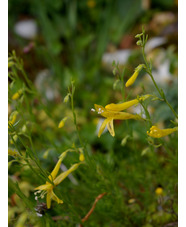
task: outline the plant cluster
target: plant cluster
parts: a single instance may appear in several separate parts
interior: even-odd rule
[[[132,76],[125,81],[125,69],[121,70],[119,64],[113,63],[113,73],[118,79],[112,87],[116,88],[120,84],[121,97],[124,99],[119,103],[111,103],[104,106],[95,104],[95,109],[83,110],[77,107],[77,97],[80,92],[72,79],[63,102],[55,103],[46,100],[30,80],[24,70],[23,63],[13,51],[9,58],[9,118],[8,122],[9,136],[9,226],[77,226],[144,226],[142,227],[176,225],[177,221],[177,143],[178,117],[175,109],[171,104],[165,93],[156,82],[152,73],[153,62],[147,60],[145,53],[145,47],[148,37],[142,28],[142,33],[137,35],[137,45],[141,46],[144,62],[136,67]],[[142,94],[137,94],[135,98],[129,100],[126,92],[137,80],[144,81],[139,79],[141,70],[149,75],[157,92],[146,92],[144,88]],[[155,110],[152,114],[149,107],[155,102],[164,103],[172,114],[172,119],[167,118],[166,124],[171,126],[162,129],[154,119]],[[95,111],[104,118],[95,120]],[[140,112],[134,110],[139,106],[143,107]],[[96,127],[99,136],[95,135]],[[117,124],[114,130],[114,120]],[[104,133],[108,130],[111,135]],[[88,4],[92,7],[93,2]]]

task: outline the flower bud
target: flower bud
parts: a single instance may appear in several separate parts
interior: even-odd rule
[[[60,122],[58,126],[58,128],[60,128],[64,127],[65,121],[66,121],[68,117],[64,117]]]

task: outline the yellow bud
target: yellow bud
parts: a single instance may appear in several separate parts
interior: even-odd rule
[[[79,159],[82,163],[85,159],[84,154],[82,153],[80,153]]]
[[[125,86],[128,87],[132,85],[135,81],[139,73],[137,70],[135,73],[134,71],[134,73],[129,79],[126,83]]]
[[[64,127],[65,121],[66,121],[68,117],[64,117],[66,118],[63,118],[60,122],[58,126],[58,128],[60,128]]]
[[[135,81],[136,80],[138,76],[140,71],[141,71],[144,66],[145,65],[141,64],[135,69],[135,72],[133,74],[128,80],[125,85],[127,87],[131,86]]]
[[[156,194],[158,195],[162,195],[163,193],[163,188],[161,187],[157,187],[155,191]]]
[[[22,93],[22,89],[19,90],[19,91],[15,93],[12,97],[13,100],[17,100],[20,96]]]

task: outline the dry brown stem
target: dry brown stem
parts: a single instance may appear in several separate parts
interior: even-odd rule
[[[88,219],[94,210],[96,206],[96,203],[106,194],[108,193],[105,192],[97,196],[91,208],[84,218],[81,220],[83,224],[86,220],[88,220]],[[80,227],[84,227],[81,225],[80,223]]]

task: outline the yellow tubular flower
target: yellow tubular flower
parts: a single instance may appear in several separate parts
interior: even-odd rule
[[[53,184],[47,181],[44,185],[40,185],[40,186],[34,189],[37,190],[35,193],[36,196],[38,193],[41,193],[41,196],[39,197],[43,198],[45,194],[47,194],[46,198],[47,208],[49,209],[51,206],[51,200],[53,200],[57,202],[58,204],[63,203],[63,201],[59,199],[53,191],[54,187],[61,183],[71,172],[75,171],[82,162],[75,164],[69,169],[66,171],[62,173],[58,176],[57,175],[59,171],[60,167],[60,166],[68,151],[64,152],[63,152],[58,161],[56,165],[51,173],[48,178],[53,182]],[[36,197],[37,200],[37,196]]]
[[[75,164],[74,164],[66,171],[62,173],[54,180],[54,184],[57,185],[61,183],[69,174],[77,169],[80,164],[83,164],[80,162]]]
[[[142,119],[141,116],[132,114],[125,112],[121,112],[112,110],[108,104],[107,107],[108,109],[108,105],[110,109],[108,110],[102,106],[100,105],[94,104],[95,108],[99,115],[100,114],[104,117],[106,118],[103,122],[98,133],[98,137],[100,137],[106,126],[107,124],[107,127],[110,133],[114,138],[115,135],[113,123],[113,120],[119,120],[134,119],[138,120]],[[114,105],[113,103],[112,105]],[[119,103],[118,105],[120,105]],[[120,108],[121,110],[121,107]],[[123,107],[122,108],[123,110]]]
[[[139,103],[139,101],[143,101],[151,96],[149,95],[145,95],[139,98],[140,99],[135,99],[130,101],[124,102],[120,104],[116,104],[112,103],[105,106],[106,111],[107,110],[114,111],[121,111],[126,109],[134,105]]]
[[[125,85],[127,87],[131,86],[135,81],[136,80],[138,76],[140,71],[141,71],[144,66],[144,64],[139,65],[137,68],[136,68],[134,73],[128,80]]]
[[[168,135],[176,131],[178,131],[178,127],[171,128],[165,129],[160,129],[156,126],[152,126],[150,129],[150,133],[148,130],[147,133],[148,135],[155,138],[160,138]]]

